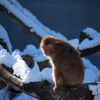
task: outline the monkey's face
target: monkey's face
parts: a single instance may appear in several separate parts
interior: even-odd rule
[[[46,56],[50,56],[51,48],[51,46],[49,45],[45,45],[43,48],[43,52]]]
[[[56,52],[55,45],[53,44],[54,45],[50,44],[49,44],[47,45],[43,45],[42,48],[41,48],[45,56],[49,56],[49,57],[55,54]]]
[[[50,56],[55,53],[56,50],[55,49],[56,44],[55,39],[55,38],[51,36],[46,36],[48,37],[43,38],[40,44],[40,47],[43,52],[46,56]]]

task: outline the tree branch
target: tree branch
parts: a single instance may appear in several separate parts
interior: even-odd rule
[[[79,47],[79,51],[81,52],[81,55],[80,53],[81,57],[85,57],[96,53],[99,52],[100,52],[100,44],[98,45],[97,43],[97,45],[87,48],[85,48],[81,50],[80,49]],[[91,44],[91,40],[94,40],[92,37],[84,32],[81,32],[80,35],[80,39],[79,37],[80,43],[81,45],[83,41],[87,38]],[[87,45],[89,45],[88,43]]]
[[[30,29],[32,28],[24,24],[24,22],[18,18],[11,12],[9,13],[8,9],[4,7],[4,6],[0,4],[0,10],[12,19],[16,22],[24,29],[25,33],[26,33],[32,37],[32,38],[38,40],[36,41],[40,42],[41,38],[40,36],[35,33],[37,32],[31,32]]]
[[[48,83],[47,81],[36,82],[32,82],[27,84],[23,83],[20,79],[14,76],[5,69],[8,69],[8,67],[2,64],[0,66],[0,78],[8,84],[13,88],[18,90],[29,95],[40,99],[41,100],[92,100],[94,96],[93,96],[91,91],[89,90],[88,85],[84,86],[77,86],[79,87],[69,89],[69,90],[64,87],[60,87],[56,93],[54,94],[52,91],[53,85]]]

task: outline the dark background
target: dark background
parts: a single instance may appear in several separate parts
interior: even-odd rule
[[[38,19],[40,21],[45,25],[54,30],[61,33],[69,39],[79,38],[80,31],[87,27],[91,27],[99,31],[100,31],[100,0],[18,0],[22,5],[24,7],[31,11]],[[19,25],[18,25],[12,20],[6,16],[0,11],[0,24],[4,26],[7,31],[11,42],[14,49],[18,49],[23,50],[26,46],[28,44],[36,44],[36,46],[38,46],[35,41],[31,39],[32,38],[27,35],[26,35]],[[93,63],[99,66],[100,64],[100,55],[93,55],[89,57],[88,58],[92,60]]]

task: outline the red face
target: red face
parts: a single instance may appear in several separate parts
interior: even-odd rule
[[[50,50],[50,45],[47,45],[43,47],[44,51],[44,54],[47,56],[49,56]]]

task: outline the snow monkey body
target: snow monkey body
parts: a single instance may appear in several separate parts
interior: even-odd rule
[[[84,68],[83,63],[80,56],[79,52],[71,45],[67,42],[61,39],[59,39],[49,35],[49,36],[44,37],[41,42],[40,45],[40,47],[44,54],[48,57],[53,68],[53,78],[55,85],[54,89],[52,90],[56,91],[57,87],[60,86],[72,87],[78,85],[80,85],[82,82],[84,78]]]

